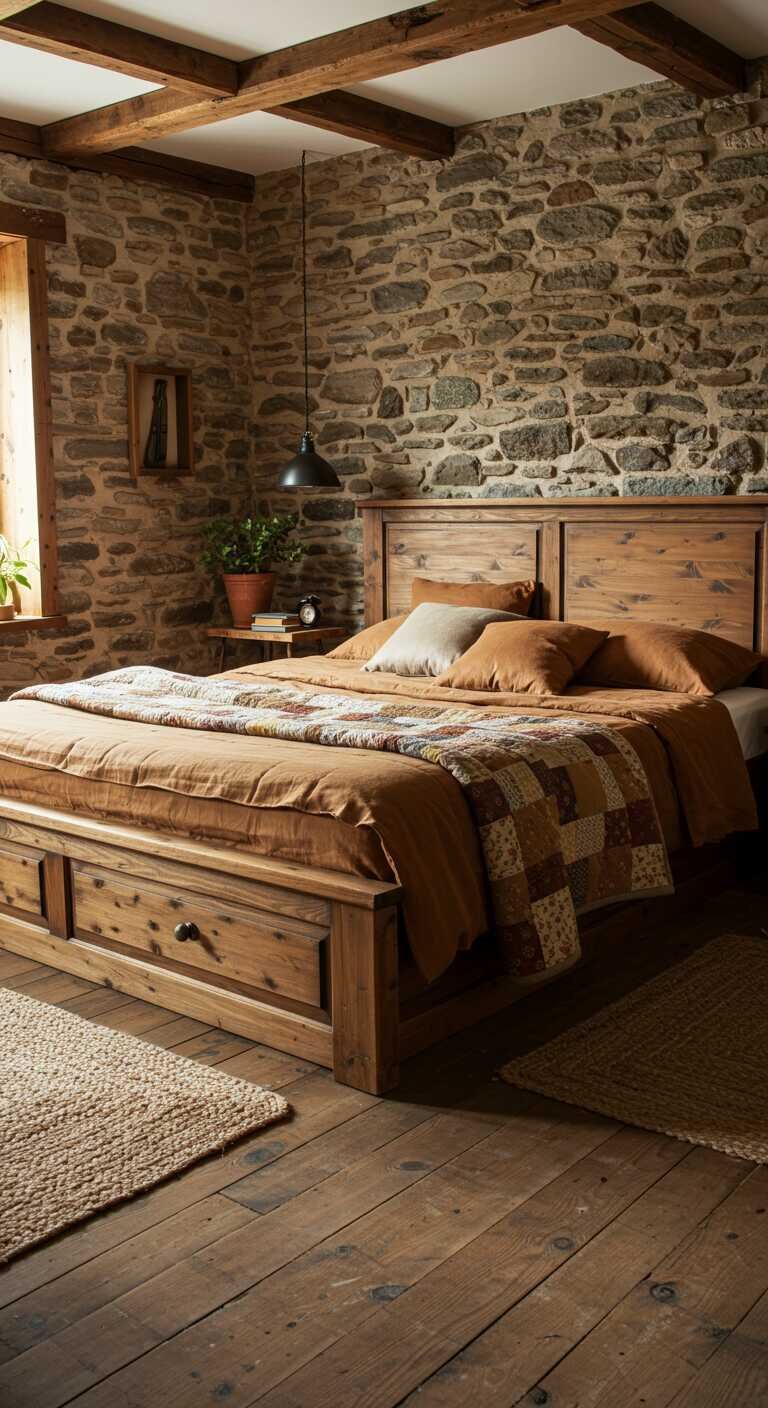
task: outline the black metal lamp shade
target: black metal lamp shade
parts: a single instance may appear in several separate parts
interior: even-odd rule
[[[301,205],[301,257],[303,312],[303,359],[305,427],[298,453],[281,472],[278,481],[278,487],[282,489],[305,489],[329,487],[341,488],[339,477],[331,464],[316,453],[310,426],[309,363],[309,330],[306,238],[307,224],[306,179],[306,151],[302,151],[300,193]]]
[[[299,451],[280,473],[278,487],[282,489],[295,489],[329,487],[340,487],[340,480],[332,465],[316,453],[311,432],[304,431]]]

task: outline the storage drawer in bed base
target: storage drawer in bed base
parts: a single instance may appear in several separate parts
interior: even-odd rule
[[[0,946],[332,1068],[338,1080],[374,1092],[390,1089],[398,1080],[397,886],[235,852],[0,799]]]

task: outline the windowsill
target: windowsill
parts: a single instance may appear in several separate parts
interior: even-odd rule
[[[67,616],[60,614],[46,616],[36,615],[18,615],[11,620],[5,621],[0,621],[0,635],[59,628],[67,625]]]

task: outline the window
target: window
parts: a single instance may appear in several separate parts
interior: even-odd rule
[[[48,359],[47,281],[44,238],[63,238],[63,220],[50,212],[0,204],[0,532],[18,549],[29,543],[29,555],[40,568],[30,574],[30,589],[19,588],[21,614],[12,623],[0,622],[0,631],[54,624],[57,606],[55,507],[50,426],[50,397]]]

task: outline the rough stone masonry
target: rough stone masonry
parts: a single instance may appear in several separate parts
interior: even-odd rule
[[[749,91],[728,100],[702,101],[666,81],[464,128],[453,161],[429,164],[373,149],[309,167],[313,415],[319,446],[343,479],[342,491],[306,495],[302,513],[313,555],[301,570],[347,620],[361,619],[361,580],[356,500],[373,494],[411,496],[672,495],[768,492],[768,61],[752,65]],[[279,466],[294,450],[301,421],[297,174],[293,170],[259,177],[251,220],[254,407],[256,422],[255,485],[268,495]]]
[[[191,672],[210,670],[213,656],[203,628],[213,613],[214,589],[199,567],[202,527],[212,514],[238,511],[250,501],[250,302],[245,230],[245,205],[0,154],[0,200],[62,211],[67,219],[67,243],[47,246],[53,435],[62,610],[69,615],[65,628],[8,637],[0,650],[0,696],[31,679],[64,679],[149,660]],[[164,485],[149,478],[132,479],[128,464],[126,363],[131,360],[193,370],[195,475]]]
[[[360,529],[355,502],[369,495],[683,494],[768,491],[768,60],[753,65],[747,94],[703,103],[669,83],[660,83],[464,128],[453,161],[428,163],[373,149],[310,166],[313,417],[321,450],[337,465],[344,488],[295,498],[274,493],[277,471],[295,451],[302,423],[301,316],[297,169],[260,177],[254,208],[20,157],[0,156],[0,200],[59,209],[67,215],[68,243],[48,250],[55,464],[65,630],[12,638],[0,650],[0,692],[35,678],[62,678],[148,660],[191,671],[208,670],[214,660],[202,627],[224,606],[198,565],[202,526],[211,515],[256,505],[300,508],[310,555],[296,571],[281,573],[281,601],[292,604],[297,588],[320,590],[331,616],[353,625],[361,619]],[[125,365],[130,359],[191,367],[195,401],[196,475],[165,487],[129,476]]]

